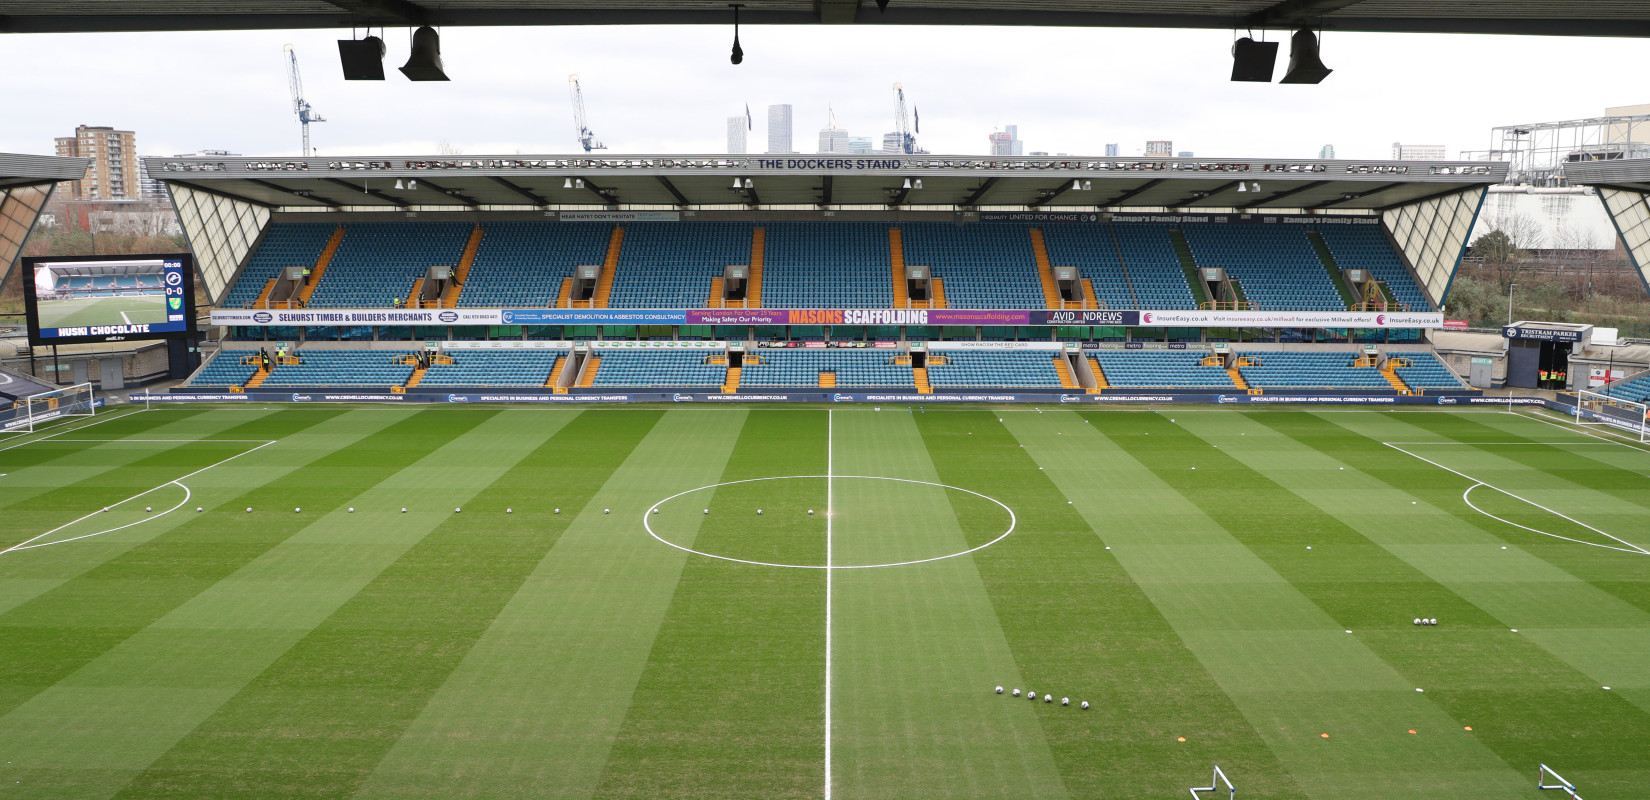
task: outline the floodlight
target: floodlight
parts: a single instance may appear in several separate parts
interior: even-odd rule
[[[435,29],[429,26],[422,26],[413,33],[411,50],[409,61],[399,69],[410,81],[448,81],[440,56],[439,35]]]
[[[1243,37],[1234,42],[1231,49],[1233,60],[1231,80],[1235,82],[1272,82],[1279,46],[1277,42],[1256,41],[1249,37]]]
[[[742,63],[744,57],[744,53],[739,40],[739,10],[743,4],[728,4],[734,10],[734,40],[731,53],[730,60],[733,65],[738,65]]]
[[[1294,33],[1291,40],[1291,52],[1289,68],[1285,76],[1278,82],[1286,84],[1317,84],[1322,82],[1333,70],[1324,65],[1320,58],[1318,37],[1310,30],[1302,28]]]
[[[385,75],[382,60],[386,53],[386,46],[381,38],[371,35],[359,40],[337,40],[344,80],[385,80]]]

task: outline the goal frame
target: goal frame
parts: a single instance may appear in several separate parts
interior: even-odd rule
[[[1204,793],[1216,793],[1222,789],[1221,784],[1225,784],[1223,788],[1229,792],[1229,798],[1235,798],[1235,787],[1218,765],[1214,765],[1212,776],[1209,787],[1191,787],[1189,790],[1194,800],[1202,800],[1200,795]]]
[[[1603,393],[1586,390],[1577,391],[1573,416],[1575,424],[1583,426],[1600,426],[1609,427],[1621,432],[1636,435],[1641,443],[1650,442],[1650,404],[1628,400]]]
[[[96,393],[89,381],[24,397],[18,402],[21,412],[9,432],[18,433],[34,432],[40,424],[55,419],[84,416],[94,416],[96,407]]]
[[[1567,796],[1573,800],[1583,800],[1573,785],[1549,767],[1543,763],[1539,765],[1537,788],[1541,790],[1559,790],[1565,792]],[[1549,776],[1557,782],[1552,784],[1547,783],[1546,780]]]

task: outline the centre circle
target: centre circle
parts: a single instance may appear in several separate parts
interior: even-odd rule
[[[1018,520],[1012,508],[994,498],[976,491],[936,482],[877,476],[855,476],[795,475],[745,479],[707,485],[679,492],[658,501],[643,513],[643,527],[652,538],[675,549],[709,558],[757,566],[808,569],[862,569],[905,566],[925,563],[963,556],[996,544],[1014,532]],[[789,563],[741,558],[698,549],[675,542],[655,529],[653,522],[661,509],[676,500],[691,506],[684,498],[725,487],[766,482],[798,480],[821,480],[833,483],[860,481],[878,481],[927,487],[958,492],[984,500],[1002,509],[1007,515],[1008,527],[990,540],[976,546],[954,552],[882,563],[846,564],[836,563],[822,564]],[[759,519],[760,510],[753,510],[752,520]],[[827,532],[834,521],[825,519]],[[819,509],[819,514],[826,514],[826,509]],[[833,494],[829,485],[826,494]]]

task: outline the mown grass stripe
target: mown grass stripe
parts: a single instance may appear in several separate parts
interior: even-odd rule
[[[598,798],[720,797],[811,798],[821,795],[823,775],[823,675],[824,571],[759,567],[689,555],[594,795]],[[719,488],[707,502],[712,512],[702,523],[692,546],[711,553],[749,546],[753,537],[773,540],[768,552],[791,563],[824,563],[823,519],[807,522],[806,508],[824,509],[824,481],[776,481]],[[825,474],[826,412],[752,410],[723,469],[721,481],[772,476]]]
[[[1074,797],[1160,798],[1180,794],[1208,773],[1211,763],[1238,765],[1246,793],[1269,798],[1305,798],[1261,738],[1137,584],[1104,547],[1116,521],[1100,513],[1088,517],[1065,502],[1068,496],[1039,462],[1078,481],[1069,494],[1105,505],[1141,502],[1151,486],[1119,474],[1109,481],[1096,480],[1097,470],[1114,462],[1103,452],[1061,451],[1057,456],[1035,437],[1017,438],[1021,420],[1063,417],[1074,436],[1086,425],[1073,415],[960,410],[919,416],[917,422],[941,480],[952,485],[989,487],[990,494],[1015,508],[1021,523],[1015,535],[972,556],[1028,688],[1085,695],[1095,706],[1089,713],[1039,712],[1043,732],[1068,791]],[[984,521],[959,517],[966,530],[982,527]],[[1155,507],[1172,516],[1173,508]]]
[[[361,589],[115,796],[131,798],[161,796],[347,797],[359,788],[564,530],[564,520],[537,516],[506,520],[501,512],[524,488],[519,482],[485,480],[479,485],[430,490],[428,500],[446,503],[467,500],[473,510],[446,516]],[[579,415],[516,464],[540,486],[559,486],[575,499],[588,496],[653,425],[659,415]],[[463,457],[466,468],[496,455],[477,447]],[[466,414],[477,424],[499,412],[470,410]],[[418,467],[438,479],[448,465],[426,464]],[[377,525],[393,526],[398,515],[386,515]],[[294,727],[310,732],[303,738],[289,736]],[[510,466],[508,457],[494,471]]]

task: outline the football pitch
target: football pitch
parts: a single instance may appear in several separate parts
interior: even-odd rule
[[[158,290],[153,294],[147,295],[41,301],[38,305],[39,324],[43,328],[79,327],[102,325],[155,324],[166,322],[166,296]]]
[[[1543,415],[1472,411],[987,408],[777,408],[217,407],[116,408],[0,444],[0,798],[841,798],[1183,798],[1219,765],[1243,797],[1314,800],[1554,798],[1535,787],[1539,763],[1562,773],[1587,800],[1644,798],[1650,771],[1650,450]]]

